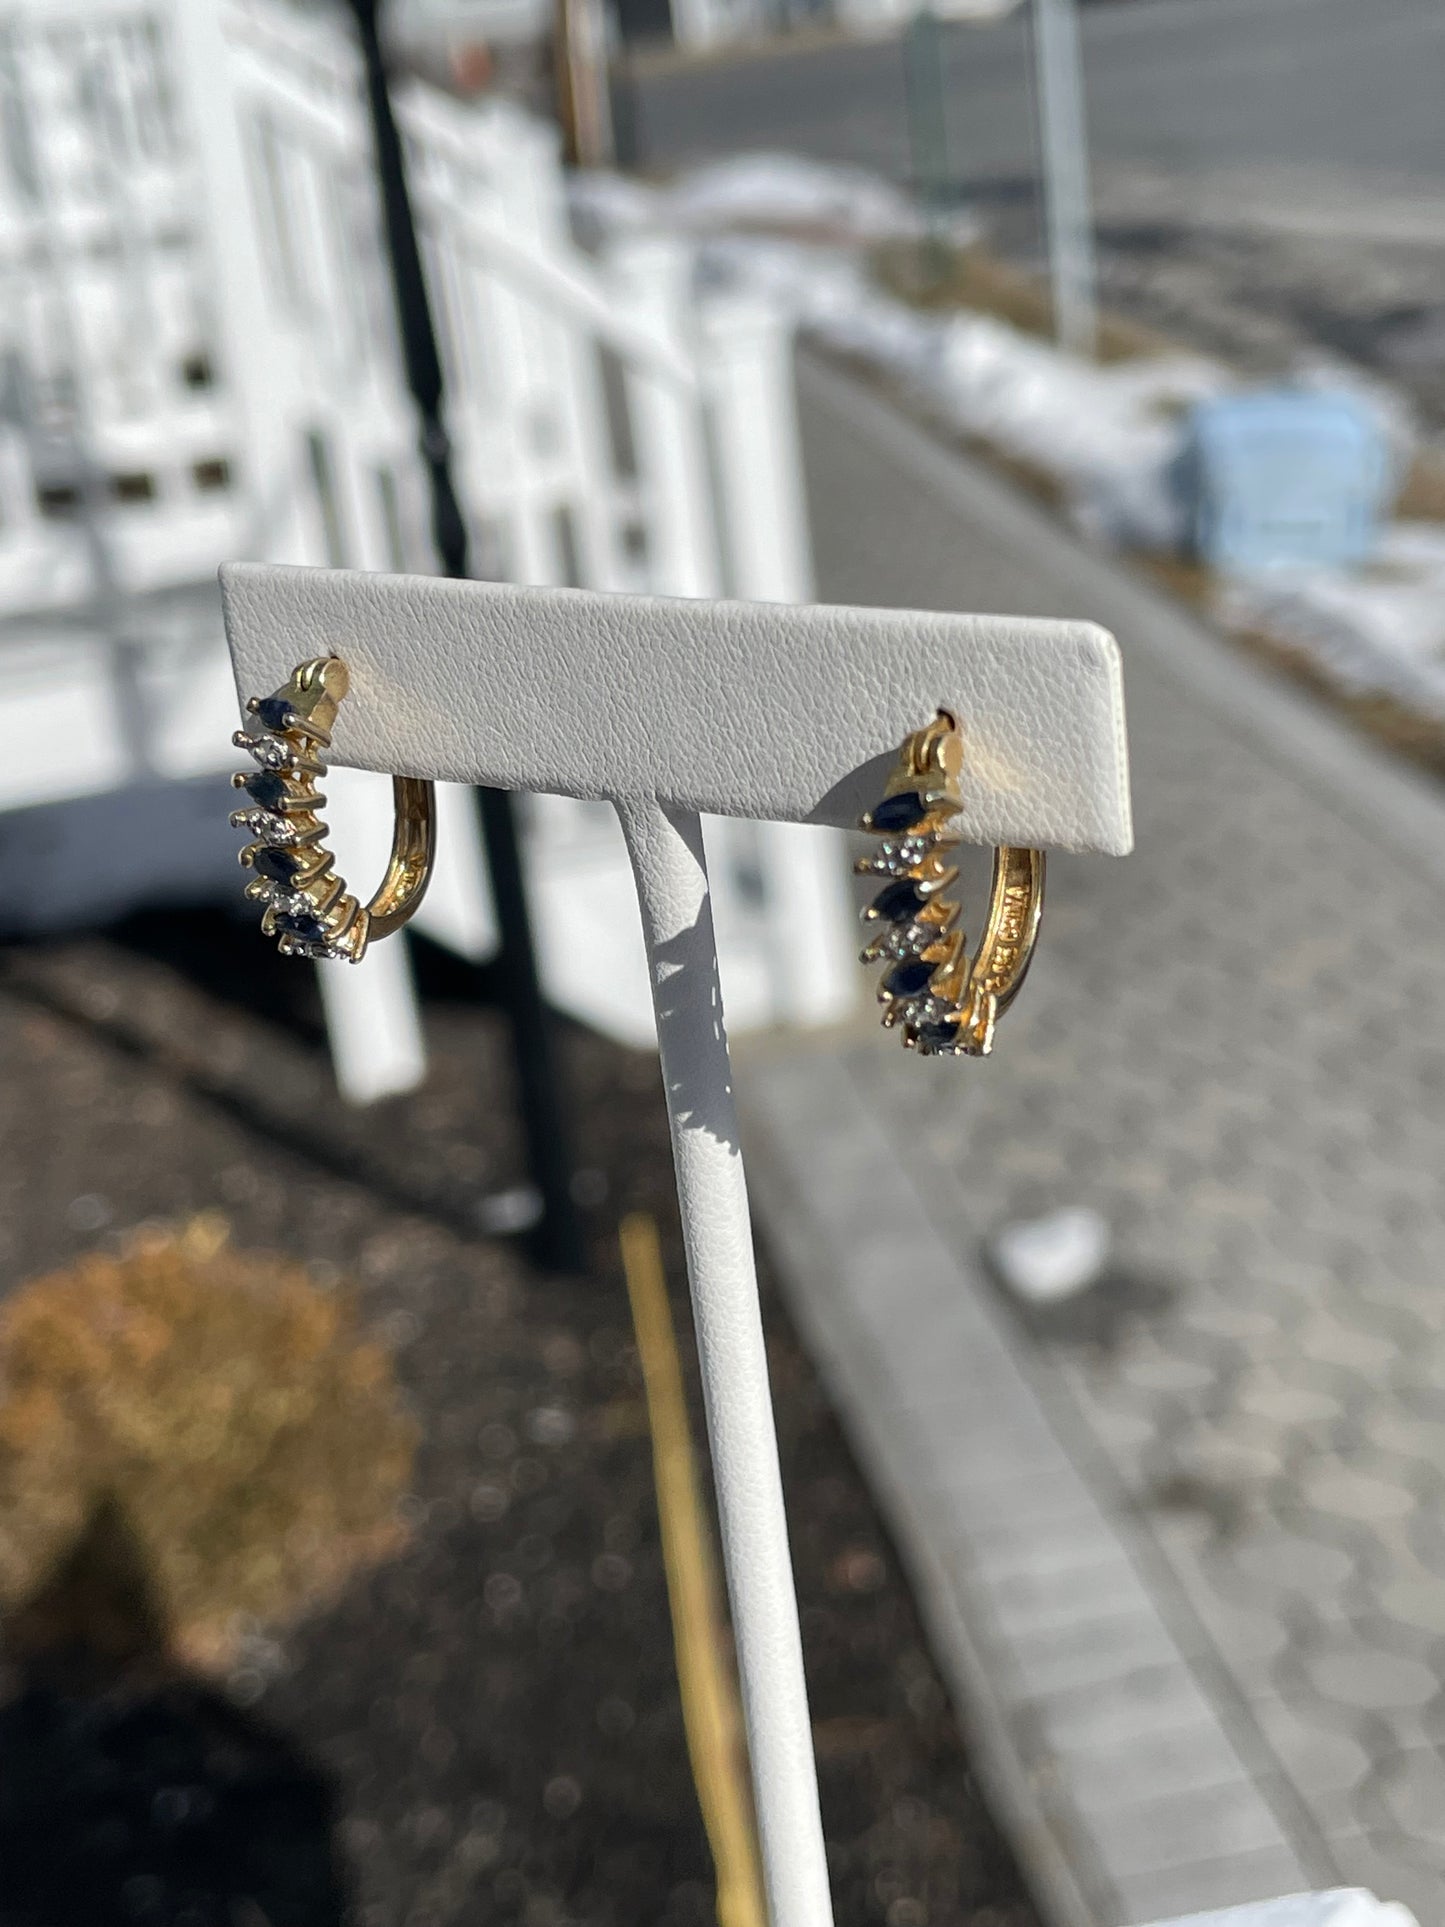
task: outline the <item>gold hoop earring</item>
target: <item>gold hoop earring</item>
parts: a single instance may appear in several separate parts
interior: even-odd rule
[[[250,753],[258,768],[232,777],[233,786],[250,796],[251,806],[233,812],[230,821],[256,838],[239,853],[239,862],[256,873],[245,894],[263,905],[262,928],[286,955],[359,962],[370,942],[398,931],[419,908],[428,883],[435,853],[435,790],[430,780],[393,777],[395,823],[390,860],[380,888],[363,906],[335,871],[335,858],[324,846],[327,825],[319,814],[327,801],[316,785],[327,772],[319,753],[329,747],[335,714],[349,687],[348,669],[338,657],[315,658],[299,666],[281,690],[245,704],[254,725],[235,733],[232,743]]]
[[[972,959],[968,958],[958,905],[947,894],[959,874],[947,859],[958,840],[949,827],[961,809],[962,733],[954,716],[941,709],[934,720],[906,738],[882,800],[860,819],[860,828],[881,838],[875,851],[855,863],[857,873],[890,878],[862,915],[882,927],[861,952],[863,962],[888,961],[878,993],[886,1029],[901,1026],[905,1045],[927,1055],[988,1055],[992,1048],[996,1022],[1017,996],[1029,968],[1042,917],[1045,865],[1043,851],[1007,846],[996,849],[989,908],[982,938]]]

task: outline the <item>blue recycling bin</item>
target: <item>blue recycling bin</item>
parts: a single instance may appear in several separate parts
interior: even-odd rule
[[[1221,573],[1247,576],[1289,565],[1353,566],[1372,554],[1393,487],[1391,456],[1383,425],[1368,405],[1349,393],[1287,389],[1214,398],[1197,404],[1190,418],[1185,448],[1176,469],[1191,546],[1199,559]]]

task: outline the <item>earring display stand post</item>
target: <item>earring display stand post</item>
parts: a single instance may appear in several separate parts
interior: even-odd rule
[[[338,722],[330,760],[355,767],[612,801],[632,854],[650,969],[772,1927],[829,1927],[831,1912],[796,1607],[698,811],[847,827],[880,795],[900,741],[944,704],[965,722],[962,833],[968,840],[1124,854],[1132,843],[1120,663],[1114,639],[1091,624],[790,605],[671,600],[243,564],[221,571],[227,630],[240,690],[277,687],[297,661],[326,649],[347,659],[353,694]],[[962,1066],[921,1064],[920,1075],[958,1075]]]
[[[531,1237],[538,1262],[558,1270],[584,1271],[587,1252],[572,1191],[573,1168],[556,1069],[552,1022],[541,992],[514,807],[508,792],[479,788],[478,805],[499,933],[498,973],[508,1017],[530,1173],[542,1199],[542,1215]],[[377,0],[349,0],[363,57],[396,310],[409,387],[420,417],[419,445],[430,483],[434,540],[445,575],[459,580],[470,577],[468,532],[451,476],[450,445],[443,419],[444,381],[406,175],[403,149],[393,113],[379,33]]]
[[[798,1625],[743,1171],[718,979],[701,819],[647,800],[618,803],[642,906],[690,1284],[720,1516],[725,1517],[726,1565],[770,1919],[794,1927],[828,1927],[831,1911]]]

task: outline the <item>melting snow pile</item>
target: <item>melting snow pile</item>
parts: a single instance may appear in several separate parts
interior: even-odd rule
[[[949,428],[985,442],[1054,482],[1075,524],[1097,540],[1163,552],[1179,548],[1184,514],[1170,474],[1181,447],[1181,427],[1194,403],[1237,386],[1229,369],[1203,356],[1184,355],[1100,365],[1072,356],[993,317],[964,311],[924,312],[890,295],[870,279],[860,251],[877,241],[924,237],[930,230],[915,202],[873,174],[784,155],[752,155],[707,165],[660,189],[600,173],[575,178],[574,207],[580,223],[599,237],[660,228],[697,237],[702,274],[772,295],[810,336],[882,372]],[[1337,681],[1355,691],[1384,691],[1410,707],[1445,721],[1445,527],[1397,524],[1387,529],[1374,562],[1364,571],[1294,570],[1221,590],[1219,611],[1230,625],[1262,629],[1309,653]],[[968,217],[957,217],[945,237],[962,244],[976,236]]]
[[[1171,546],[1180,535],[1179,512],[1166,473],[1177,450],[1179,417],[1197,399],[1228,387],[1227,371],[1203,358],[1182,357],[1098,367],[989,316],[961,311],[925,313],[876,286],[859,257],[860,246],[883,239],[920,238],[929,231],[914,202],[874,175],[784,156],[752,156],[700,168],[664,190],[604,175],[581,176],[574,185],[575,207],[587,226],[602,234],[662,228],[700,237],[702,270],[709,277],[770,293],[809,335],[888,374],[952,429],[981,439],[1055,480],[1079,524],[1100,538],[1137,545]],[[948,238],[973,239],[973,224],[959,221]]]
[[[812,242],[863,243],[924,237],[939,232],[912,197],[866,169],[814,161],[800,156],[762,153],[736,156],[683,173],[664,189],[600,171],[571,176],[573,213],[604,234],[625,229],[664,229],[705,235],[754,229],[774,233],[791,230]],[[980,237],[978,223],[970,214],[960,213],[950,218],[942,234],[960,246]]]
[[[1353,693],[1385,693],[1412,710],[1445,723],[1445,525],[1401,522],[1386,527],[1373,560],[1362,571],[1309,570],[1231,584],[1220,593],[1220,614],[1232,628],[1254,628],[1308,653],[1336,684]]]

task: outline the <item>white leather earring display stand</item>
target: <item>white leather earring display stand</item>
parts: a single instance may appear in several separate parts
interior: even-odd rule
[[[849,827],[880,794],[902,738],[946,705],[965,725],[962,834],[971,841],[1123,854],[1132,846],[1120,662],[1115,640],[1092,624],[827,607],[676,600],[238,563],[221,571],[227,630],[241,697],[278,689],[301,660],[333,652],[347,660],[352,690],[337,719],[331,761],[364,769],[612,801],[631,849],[649,957],[772,1927],[829,1927],[831,1911],[791,1567],[698,812]],[[975,1065],[919,1066],[920,1073],[988,1074]]]

